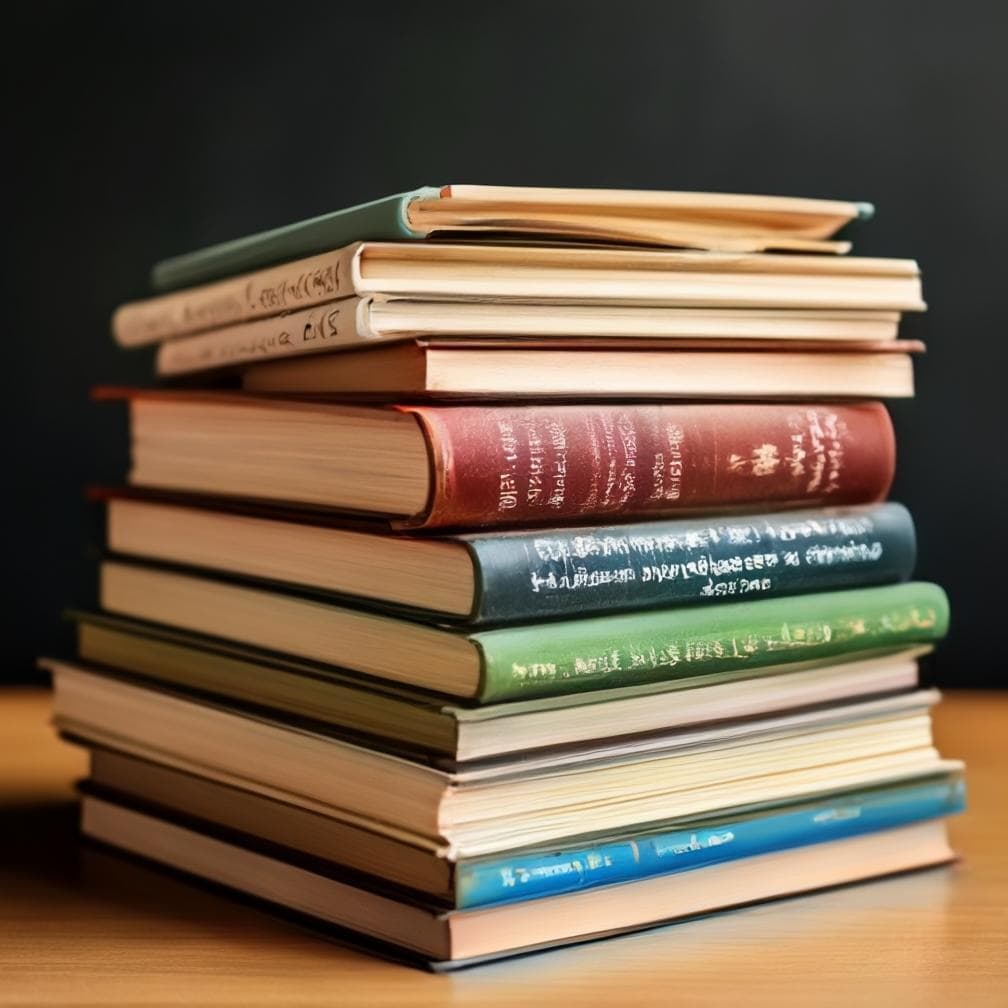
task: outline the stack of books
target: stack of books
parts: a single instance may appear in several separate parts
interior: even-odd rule
[[[154,268],[155,297],[119,308],[112,326],[121,345],[157,344],[158,388],[102,391],[129,404],[133,462],[127,487],[101,491],[108,524],[98,612],[77,612],[78,657],[44,662],[54,673],[57,730],[91,749],[91,776],[82,785],[86,836],[325,924],[383,951],[445,967],[638,929],[727,907],[943,863],[951,858],[943,820],[963,807],[962,767],[933,749],[930,713],[938,695],[918,686],[918,659],[947,631],[947,602],[939,586],[913,582],[915,534],[909,511],[885,500],[895,465],[893,430],[879,397],[912,395],[911,344],[896,338],[900,313],[924,308],[914,262],[851,257],[837,230],[867,212],[861,204],[792,198],[455,186],[406,194],[169,260]]]

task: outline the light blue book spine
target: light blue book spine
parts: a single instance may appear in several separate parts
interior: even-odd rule
[[[695,829],[645,834],[618,842],[542,854],[538,853],[460,863],[457,870],[456,905],[461,909],[545,897],[698,868],[761,854],[878,831],[959,812],[965,806],[965,785],[962,778],[944,778],[938,781],[845,795],[835,799]]]

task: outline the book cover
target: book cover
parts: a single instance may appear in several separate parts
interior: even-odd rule
[[[475,623],[508,623],[784,595],[906,580],[912,572],[916,553],[913,520],[903,505],[888,503],[882,505],[592,527],[465,536],[459,538],[470,547],[479,575],[477,596],[471,620]]]
[[[469,638],[481,651],[483,673],[480,699],[484,702],[568,693],[818,659],[935,641],[947,633],[949,604],[940,586],[912,581],[905,584],[698,607],[616,615],[471,632]]]
[[[965,806],[965,782],[961,776],[831,796],[815,802],[733,819],[729,817],[670,830],[640,833],[618,841],[590,843],[548,852],[534,851],[503,857],[459,862],[456,871],[456,907],[466,908],[533,899],[699,868],[780,850],[879,831],[961,812]]]
[[[189,286],[274,263],[326,251],[360,240],[411,240],[438,234],[467,232],[479,237],[504,234],[611,242],[627,242],[739,251],[782,250],[843,253],[849,250],[849,242],[824,241],[851,220],[872,215],[869,203],[734,194],[449,185],[440,187],[422,187],[164,260],[154,266],[150,279],[154,290],[163,291]]]
[[[425,187],[415,190],[390,196],[167,259],[154,265],[151,275],[151,285],[155,291],[161,292],[203,283],[288,260],[309,256],[340,248],[360,240],[389,241],[419,238],[425,236],[412,227],[406,214],[408,203],[419,198],[438,198],[440,189]]]
[[[249,497],[295,505],[386,514],[398,527],[460,530],[512,526],[557,526],[711,511],[873,503],[885,499],[895,469],[895,443],[890,417],[880,402],[748,402],[726,403],[651,402],[378,406],[268,398],[245,393],[186,390],[97,388],[96,399],[129,401],[133,431],[154,404],[172,403],[171,423],[159,429],[160,455],[182,452],[195,440],[202,452],[187,451],[186,478],[141,475],[146,442],[133,437],[132,484],[167,491]],[[427,443],[414,483],[423,504],[398,505],[400,476],[368,453],[366,444],[353,456],[354,483],[346,486],[331,480],[309,491],[292,489],[292,481],[257,479],[270,466],[290,468],[292,455],[275,447],[267,457],[257,435],[271,412],[344,435],[348,418],[367,411],[412,415]],[[229,442],[230,477],[223,488],[219,460],[209,450],[223,431],[241,431],[242,443]],[[306,485],[317,479],[317,471],[297,468],[296,476]],[[371,503],[381,492],[392,503],[386,507]],[[165,416],[158,405],[154,419],[161,425]]]
[[[940,586],[919,582],[746,601],[467,630],[390,617],[359,608],[326,604],[317,600],[139,564],[108,561],[101,568],[101,602],[108,611],[343,668],[488,703],[668,681],[726,672],[744,676],[766,667],[801,662],[823,662],[842,656],[932,643],[947,633],[948,602]],[[411,645],[391,662],[388,655],[405,640]],[[272,618],[250,619],[252,613],[272,613]]]
[[[914,524],[906,508],[896,503],[606,525],[445,535],[421,540],[447,557],[460,548],[468,553],[472,574],[470,609],[446,609],[430,590],[429,568],[421,567],[415,578],[425,583],[422,591],[400,575],[362,584],[364,575],[412,555],[418,538],[408,533],[390,534],[387,525],[226,500],[119,488],[93,488],[90,496],[107,504],[105,543],[110,552],[300,588],[408,614],[467,624],[502,624],[808,592],[908,580],[916,556]],[[299,575],[286,566],[286,559],[299,557],[310,550],[313,564]]]
[[[895,467],[894,434],[886,408],[880,403],[826,404],[636,404],[600,405],[499,405],[445,407],[403,406],[420,420],[430,445],[435,484],[428,512],[410,523],[427,528],[530,524],[541,525],[597,519],[667,514],[701,508],[721,511],[752,504],[843,504],[873,502],[885,498]]]

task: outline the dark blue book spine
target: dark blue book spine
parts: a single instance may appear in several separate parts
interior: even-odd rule
[[[619,526],[468,536],[479,573],[479,595],[473,618],[475,622],[508,623],[714,602],[738,601],[904,581],[912,574],[916,550],[914,527],[908,511],[897,503],[877,505],[645,523]]]
[[[645,834],[615,842],[547,853],[536,853],[459,863],[456,880],[456,905],[463,908],[533,899],[688,870],[775,851],[879,831],[962,811],[965,803],[965,784],[960,776],[940,780],[844,795],[823,801],[691,829]]]

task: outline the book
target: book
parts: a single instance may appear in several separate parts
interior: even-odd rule
[[[361,674],[485,703],[594,690],[810,660],[825,660],[868,651],[930,643],[945,636],[948,622],[948,601],[938,585],[917,582],[775,598],[485,628],[440,626],[208,577],[134,563],[105,561],[100,569],[100,601],[106,611],[349,669]]]
[[[505,341],[417,340],[330,353],[299,354],[255,363],[242,371],[242,387],[257,393],[299,393],[315,395],[373,395],[386,398],[554,398],[763,399],[910,398],[914,393],[911,353],[921,352],[924,345],[909,340],[852,346],[834,351],[822,347],[798,349],[767,343],[754,348],[684,346],[675,342],[661,347],[572,346],[560,349],[538,345],[512,346]]]
[[[731,251],[767,249],[846,252],[850,243],[825,241],[851,220],[872,216],[870,204],[786,197],[706,193],[453,185],[415,189],[158,262],[152,270],[151,283],[157,291],[188,286],[277,262],[325,251],[356,240],[416,240],[449,234],[529,236],[552,239],[579,239],[725,249]]]
[[[77,620],[78,656],[85,662],[131,678],[269,716],[283,717],[375,747],[462,763],[558,746],[573,747],[606,738],[634,736],[719,721],[751,717],[913,689],[917,684],[917,659],[927,648],[908,649],[824,665],[812,663],[695,676],[670,682],[479,706],[423,691],[365,680],[332,667],[278,656],[247,647],[104,614],[78,613]]]
[[[895,459],[892,423],[881,403],[679,404],[674,403],[425,405],[376,406],[277,399],[251,395],[174,390],[104,390],[97,394],[129,400],[132,450],[131,484],[139,487],[264,500],[388,516],[411,528],[472,528],[511,525],[553,525],[670,515],[687,510],[854,504],[883,500],[892,480]]]
[[[830,351],[884,352],[896,335],[899,313],[856,311],[788,312],[765,310],[540,304],[507,304],[459,301],[433,302],[348,297],[331,303],[163,340],[156,353],[157,376],[169,378],[311,353],[358,349],[412,341],[439,342],[502,349],[628,349]]]
[[[161,339],[155,363],[158,376],[169,377],[294,354],[398,342],[415,338],[487,340],[525,345],[534,340],[544,346],[561,347],[586,343],[621,346],[661,346],[672,340],[695,347],[731,345],[742,349],[768,340],[794,349],[870,345],[895,339],[900,315],[896,312],[691,308],[532,303],[509,304],[473,301],[423,301],[399,299],[348,297],[316,307],[301,308],[284,313]],[[142,332],[154,331],[154,317]],[[138,338],[133,345],[158,341]]]
[[[953,858],[942,819],[765,854],[686,872],[529,901],[452,911],[397,899],[342,878],[316,864],[304,867],[119,804],[85,796],[81,827],[85,835],[136,855],[300,913],[359,932],[446,968],[644,928],[733,906],[950,862]]]
[[[607,309],[641,308],[765,312],[786,316],[792,311],[860,316],[862,312],[886,314],[924,310],[918,265],[913,260],[761,254],[754,255],[579,247],[357,242],[321,255],[120,306],[112,318],[112,333],[122,346],[134,346],[357,298],[354,325],[363,327],[379,312],[391,313],[391,326],[429,301],[443,314],[446,302],[462,304],[458,312],[488,312],[495,321],[537,305],[549,308],[560,318],[573,318],[590,306]]]
[[[398,887],[458,909],[539,898],[699,868],[773,851],[867,833],[959,813],[965,806],[965,783],[960,772],[907,780],[864,790],[832,792],[793,802],[753,808],[723,809],[710,816],[660,823],[646,830],[625,834],[573,837],[550,846],[512,851],[504,855],[451,861],[434,846],[427,847],[201,777],[108,750],[91,750],[91,772],[83,793],[189,821],[201,829],[225,831],[241,843],[294,859],[306,855],[363,875],[367,884]]]
[[[106,547],[114,553],[300,587],[469,624],[512,623],[780,595],[902,581],[912,574],[916,554],[913,520],[904,506],[895,503],[597,526],[455,534],[427,538],[395,534],[363,524],[335,523],[318,514],[241,507],[232,501],[194,501],[184,497],[138,496],[136,491],[106,491]]]
[[[109,748],[369,826],[372,830],[436,841],[453,860],[551,843],[576,834],[612,832],[739,805],[785,801],[827,790],[866,787],[948,770],[933,748],[929,710],[937,694],[922,691],[755,719],[666,732],[647,737],[606,740],[592,746],[521,754],[451,768],[358,745],[339,737],[133,683],[66,662],[46,660],[54,681],[54,723],[61,732],[90,746]]]

